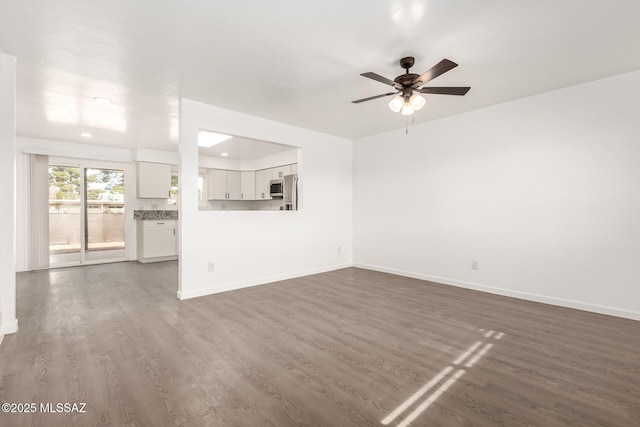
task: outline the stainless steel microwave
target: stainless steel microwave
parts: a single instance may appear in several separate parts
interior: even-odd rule
[[[270,194],[271,198],[283,198],[283,179],[276,179],[270,181]]]

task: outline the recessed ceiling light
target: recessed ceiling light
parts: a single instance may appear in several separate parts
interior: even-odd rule
[[[225,152],[223,152],[222,151],[221,156],[225,157],[229,156],[229,153]]]
[[[95,97],[93,98],[94,102],[101,104],[111,104],[112,102],[112,100],[108,98],[104,97]]]
[[[207,148],[224,141],[233,137],[230,135],[221,134],[213,132],[203,130],[198,133],[198,146]]]
[[[82,133],[79,135],[85,138],[89,138],[92,137],[92,134],[87,132],[83,132],[85,133]]]

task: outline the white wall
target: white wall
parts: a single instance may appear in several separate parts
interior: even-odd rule
[[[407,136],[402,129],[354,141],[354,259],[357,266],[566,306],[640,319],[640,120],[640,71],[621,75],[411,127]],[[472,259],[478,262],[478,270],[471,270]]]
[[[4,205],[0,212],[0,343],[5,334],[13,333],[17,331],[18,324],[16,316],[16,283],[14,266],[15,260],[15,232],[14,228],[15,218],[15,165],[14,161],[15,139],[15,96],[16,58],[0,52],[0,183],[0,199]]]
[[[180,223],[181,231],[180,288],[178,295],[182,299],[348,266],[352,261],[352,142],[348,140],[191,101],[182,98],[180,126],[180,199],[181,208]],[[302,159],[300,165],[303,190],[300,201],[301,210],[296,212],[274,211],[199,211],[197,196],[198,155],[197,136],[199,128],[214,129],[223,133],[276,142],[302,148]],[[215,272],[208,272],[208,262],[215,262]]]
[[[136,148],[134,156],[136,161],[141,161],[157,163],[161,163],[173,165],[177,166],[178,162],[178,155],[177,151],[168,151],[152,149],[142,148]]]
[[[285,151],[253,160],[247,160],[242,162],[242,170],[254,170],[266,169],[279,166],[298,163],[299,148]]]
[[[209,168],[248,171],[252,171],[280,166],[290,164],[298,163],[298,149],[293,148],[290,150],[251,160],[240,160],[216,157],[204,155],[199,155],[199,164],[200,168]]]
[[[239,170],[243,170],[241,160],[229,159],[217,157],[203,155],[199,155],[199,167],[202,169],[210,168],[217,169]]]

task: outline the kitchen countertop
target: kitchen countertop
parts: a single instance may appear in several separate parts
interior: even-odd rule
[[[147,220],[170,219],[178,219],[178,210],[134,210],[133,215],[134,220]]]

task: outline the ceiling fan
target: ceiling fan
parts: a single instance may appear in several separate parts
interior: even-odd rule
[[[415,61],[414,57],[405,57],[400,60],[400,65],[407,72],[396,77],[393,81],[377,74],[372,72],[362,73],[361,75],[393,87],[396,91],[352,101],[352,103],[359,103],[387,96],[396,95],[389,103],[390,109],[395,112],[399,112],[404,115],[410,115],[424,106],[426,100],[420,94],[431,94],[454,95],[463,96],[470,90],[470,87],[420,87],[424,84],[449,71],[459,65],[447,59],[444,59],[421,75],[410,73],[409,69],[413,66]]]

